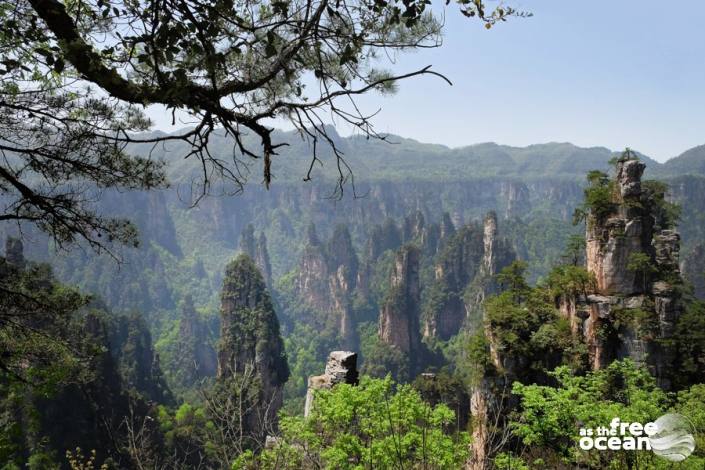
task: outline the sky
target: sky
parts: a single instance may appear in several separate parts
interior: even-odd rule
[[[428,65],[453,81],[453,87],[434,77],[419,77],[399,82],[399,91],[392,96],[369,95],[358,100],[364,111],[382,110],[374,121],[377,130],[432,143],[456,147],[490,141],[508,145],[520,146],[548,142],[569,142],[583,147],[602,146],[617,150],[628,146],[660,161],[674,157],[693,146],[705,144],[705,0],[670,2],[648,0],[505,0],[505,4],[532,12],[532,18],[513,18],[487,31],[478,21],[464,18],[453,4],[448,6],[445,15],[444,43],[440,48],[423,50],[400,57],[389,69],[400,74]],[[165,120],[153,112],[158,127],[166,129]],[[341,126],[341,134],[349,132]]]

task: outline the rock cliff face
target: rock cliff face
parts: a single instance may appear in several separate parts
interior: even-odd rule
[[[651,244],[653,236],[653,218],[636,205],[641,195],[641,177],[645,168],[644,164],[636,160],[629,160],[620,164],[617,169],[616,191],[619,195],[619,202],[616,209],[609,215],[598,218],[593,215],[588,218],[586,238],[587,246],[587,270],[595,274],[599,293],[606,295],[617,293],[624,295],[638,294],[644,292],[645,286],[638,282],[637,273],[628,269],[630,256],[636,253],[646,253],[653,257],[653,248]]]
[[[574,334],[581,336],[588,347],[591,368],[600,369],[616,359],[628,357],[639,363],[648,365],[662,386],[669,387],[667,368],[671,360],[670,354],[659,342],[672,336],[675,323],[681,311],[679,297],[674,286],[681,282],[678,263],[681,236],[672,229],[659,229],[658,217],[649,192],[644,190],[641,179],[645,165],[636,159],[617,162],[615,179],[611,188],[611,211],[597,215],[594,211],[588,214],[586,221],[586,261],[588,271],[595,275],[596,289],[586,295],[563,297],[559,303],[559,310],[569,321]]]
[[[247,255],[253,260],[265,279],[267,286],[271,288],[272,278],[272,270],[267,245],[267,240],[264,232],[260,232],[259,236],[256,237],[253,224],[248,224],[243,230],[240,236],[239,247],[241,252]]]
[[[507,181],[501,185],[501,195],[504,200],[506,200],[506,207],[505,216],[508,218],[515,217],[519,217],[531,208],[529,202],[530,199],[528,186],[521,182]]]
[[[174,371],[179,377],[182,386],[189,387],[194,385],[205,378],[215,376],[217,369],[217,358],[215,350],[211,344],[211,336],[206,323],[200,317],[194,306],[191,296],[187,296],[182,303],[178,337]]]
[[[296,295],[308,306],[314,310],[305,321],[317,328],[325,328],[331,331],[336,331],[343,347],[352,347],[355,343],[355,334],[352,315],[352,295],[356,288],[358,277],[358,261],[347,226],[339,225],[335,229],[331,238],[325,246],[320,242],[313,225],[308,230],[306,243],[300,260],[295,282]]]
[[[380,312],[379,321],[379,337],[381,341],[396,348],[411,358],[417,357],[420,353],[420,346],[421,342],[419,322],[420,310],[419,258],[420,254],[418,249],[411,245],[405,245],[397,253],[390,277],[390,288]]]
[[[375,264],[382,253],[388,250],[395,250],[401,246],[402,242],[402,232],[393,219],[388,218],[381,224],[377,224],[373,225],[366,242],[358,272],[357,285],[359,295],[361,300],[370,302],[370,290]]]
[[[281,388],[289,377],[289,370],[277,318],[264,279],[252,260],[246,254],[241,254],[227,266],[221,297],[221,332],[218,353],[218,365],[217,376],[220,381],[249,374],[255,374],[260,388],[259,403],[266,404],[268,413],[275,415],[281,404]]]
[[[312,411],[314,400],[316,390],[329,389],[338,384],[343,383],[354,385],[358,384],[357,353],[346,351],[333,351],[330,354],[325,367],[325,371],[323,375],[309,377],[304,412],[306,418]]]
[[[173,404],[174,400],[170,390],[167,386],[161,368],[159,355],[155,352],[153,348],[151,335],[144,320],[140,314],[134,313],[128,316],[121,316],[114,319],[114,331],[111,331],[111,348],[118,363],[121,374],[127,386],[141,393],[145,399],[156,403]]]
[[[455,227],[449,215],[446,211],[442,216],[440,222],[427,224],[421,229],[420,238],[420,244],[423,256],[429,259],[433,259],[439,252],[447,242],[455,233]]]
[[[685,277],[693,286],[695,296],[699,299],[705,299],[705,243],[702,242],[698,243],[687,253],[682,262],[681,269]]]
[[[257,241],[256,250],[254,259],[256,264],[261,271],[266,283],[270,289],[272,285],[272,270],[267,245],[267,239],[265,233],[261,232]]]
[[[295,288],[297,293],[309,306],[321,311],[325,311],[330,305],[328,286],[328,263],[325,254],[325,249],[319,239],[314,225],[312,223],[308,228],[303,251],[300,258],[297,275],[295,281]]]
[[[425,219],[423,213],[419,210],[417,210],[410,215],[405,217],[403,227],[403,237],[405,242],[409,242],[421,236],[423,232],[425,225]]]
[[[514,261],[516,255],[510,243],[498,234],[496,213],[491,212],[486,215],[482,225],[473,222],[463,227],[452,236],[442,249],[435,267],[435,280],[425,306],[423,330],[425,337],[436,337],[446,340],[458,333],[468,320],[479,323],[479,310],[482,302],[487,295],[496,291],[497,287],[493,278],[497,272]]]
[[[367,242],[365,256],[367,260],[374,262],[385,251],[391,249],[397,249],[402,243],[402,234],[393,219],[388,218],[381,224],[374,225]]]

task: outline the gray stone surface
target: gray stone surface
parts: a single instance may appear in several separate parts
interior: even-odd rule
[[[344,383],[354,385],[358,384],[357,353],[349,351],[332,351],[325,366],[325,371],[323,375],[309,377],[308,382],[308,387],[305,404],[304,416],[309,416],[311,412],[316,391],[323,389],[330,389],[337,384]]]

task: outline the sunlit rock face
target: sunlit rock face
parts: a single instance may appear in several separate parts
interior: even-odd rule
[[[308,380],[308,386],[305,404],[304,416],[309,416],[312,410],[314,401],[314,395],[317,390],[330,389],[338,384],[343,383],[354,385],[358,384],[357,353],[348,351],[333,351],[330,354],[326,364],[324,374],[317,376],[311,376]]]
[[[420,315],[419,250],[411,245],[405,245],[397,253],[390,277],[390,290],[380,312],[379,323],[379,339],[407,354],[418,354],[420,343],[419,317]]]
[[[358,261],[347,226],[341,225],[336,227],[329,241],[325,244],[320,241],[313,225],[308,228],[304,249],[300,258],[294,281],[295,294],[306,306],[310,307],[307,317],[300,319],[314,327],[336,332],[342,347],[351,348],[355,343],[354,319],[352,317],[352,298],[357,286],[360,271]]]
[[[657,228],[655,214],[651,213],[648,204],[644,204],[641,178],[646,165],[637,160],[618,161],[614,191],[615,208],[611,213],[601,219],[589,214],[586,225],[586,264],[588,271],[595,275],[597,289],[586,296],[560,298],[559,311],[570,323],[573,333],[582,337],[588,346],[590,368],[597,369],[604,367],[614,360],[627,357],[638,363],[647,365],[663,386],[669,387],[668,368],[673,359],[670,352],[660,344],[673,334],[676,321],[682,310],[679,296],[672,282],[680,283],[679,257],[681,236],[674,230]],[[636,269],[632,261],[636,255],[643,256],[650,268]]]
[[[641,208],[637,204],[641,195],[641,177],[646,166],[638,160],[629,160],[618,164],[616,183],[620,198],[620,203],[614,213],[602,221],[592,216],[588,217],[586,237],[587,247],[587,269],[595,274],[599,292],[606,295],[615,294],[627,295],[642,293],[647,287],[637,281],[637,273],[628,269],[630,256],[636,253],[646,253],[653,256],[653,248],[651,244],[653,236],[653,218]]]
[[[440,254],[434,269],[435,282],[431,287],[441,300],[437,303],[430,303],[429,309],[423,313],[423,337],[435,337],[445,340],[459,333],[464,326],[472,327],[481,324],[481,304],[487,296],[497,292],[497,286],[493,276],[516,260],[516,253],[508,240],[499,235],[497,217],[494,212],[489,212],[481,223],[471,223],[461,228],[449,238]]]

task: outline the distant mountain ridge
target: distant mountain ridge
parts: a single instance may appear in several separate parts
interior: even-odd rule
[[[330,127],[329,132],[358,181],[403,180],[457,180],[493,177],[528,179],[552,177],[583,179],[587,172],[594,169],[607,170],[609,160],[621,152],[602,147],[581,147],[568,143],[552,142],[519,147],[491,143],[482,143],[456,148],[419,142],[412,139],[388,134],[385,141],[358,136],[342,137]],[[310,164],[312,147],[295,132],[276,131],[273,136],[275,141],[287,143],[273,159],[275,181],[302,181]],[[705,144],[691,149],[664,163],[660,163],[639,152],[640,157],[647,165],[647,177],[670,177],[688,175],[705,175]],[[151,152],[152,156],[170,160],[170,175],[173,181],[182,181],[195,175],[201,169],[194,158],[183,160],[188,148],[182,141],[153,148],[144,144],[132,147],[139,155]],[[319,142],[319,156],[324,166],[314,165],[313,176],[326,179],[337,176],[334,157],[330,149]],[[217,132],[211,139],[210,151],[218,158],[231,159],[236,152],[234,142]],[[261,162],[244,159],[248,163],[241,168],[250,182],[260,182]],[[258,143],[252,136],[244,140],[254,149],[258,149]]]

